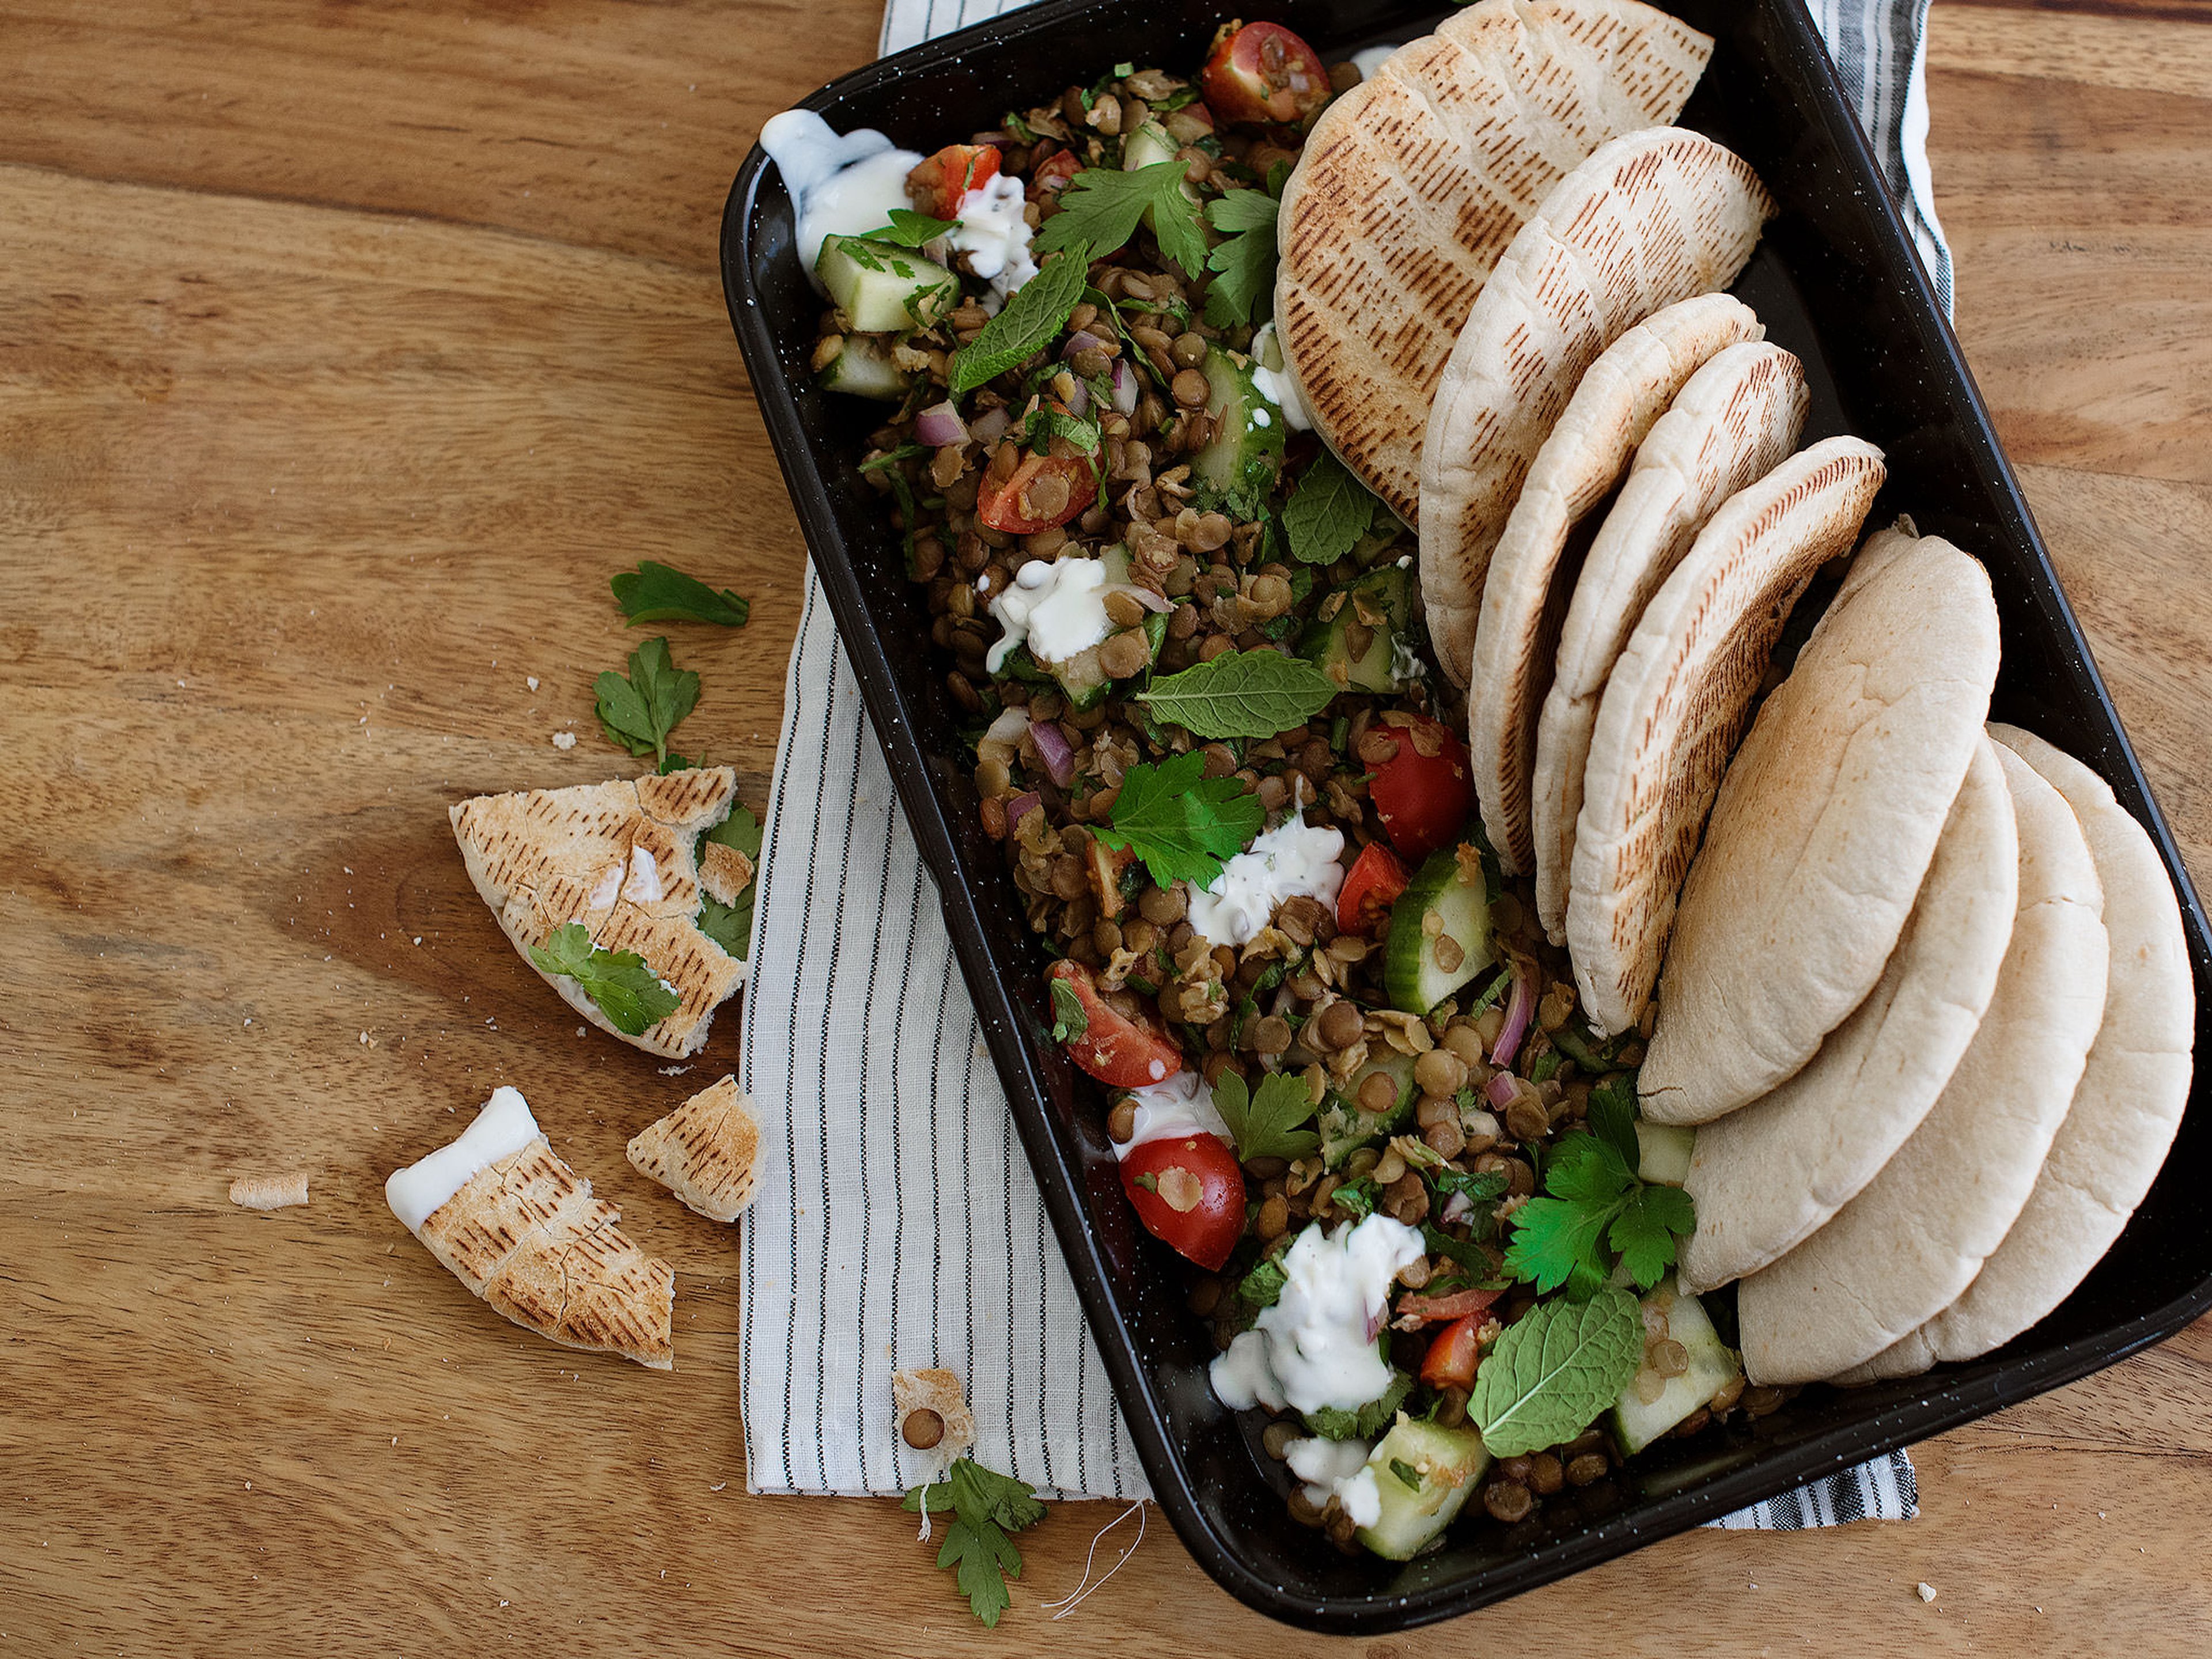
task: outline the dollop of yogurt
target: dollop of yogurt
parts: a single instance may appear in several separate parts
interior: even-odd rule
[[[1117,1158],[1125,1158],[1134,1148],[1148,1142],[1200,1133],[1212,1133],[1233,1146],[1233,1137],[1215,1105],[1212,1092],[1199,1072],[1186,1068],[1162,1082],[1130,1091],[1127,1097],[1135,1107],[1135,1125],[1130,1140],[1115,1147]]]
[[[1366,1443],[1355,1439],[1335,1441],[1311,1438],[1291,1441],[1285,1458],[1292,1473],[1304,1483],[1304,1496],[1316,1509],[1324,1507],[1331,1496],[1338,1498],[1344,1511],[1360,1527],[1372,1526],[1380,1520],[1381,1508],[1374,1472],[1366,1466],[1371,1450]]]
[[[408,1230],[419,1235],[422,1224],[480,1170],[526,1148],[541,1133],[524,1097],[513,1086],[498,1087],[471,1123],[455,1140],[392,1175],[385,1184],[388,1206]]]
[[[1318,1222],[1306,1228],[1280,1261],[1287,1281],[1277,1302],[1260,1313],[1253,1330],[1242,1334],[1213,1361],[1209,1373],[1217,1395],[1237,1410],[1262,1401],[1279,1410],[1285,1402],[1304,1413],[1328,1407],[1353,1411],[1383,1394],[1393,1375],[1376,1340],[1387,1310],[1388,1291],[1398,1273],[1424,1254],[1421,1234],[1389,1217],[1373,1214],[1328,1233]]]
[[[910,208],[905,177],[923,159],[918,153],[896,148],[883,132],[863,128],[840,137],[816,112],[793,109],[773,116],[763,127],[759,142],[775,161],[793,200],[796,225],[795,250],[811,283],[827,296],[814,268],[823,240],[830,235],[860,235],[887,225],[890,210]]]
[[[986,309],[994,312],[1038,271],[1030,250],[1033,232],[1024,216],[1026,193],[1022,180],[1001,174],[963,195],[957,216],[958,225],[945,239],[951,249],[966,254],[971,273],[988,283],[994,300],[986,302]]]
[[[1188,918],[1194,930],[1214,945],[1240,947],[1250,942],[1267,924],[1279,903],[1291,896],[1310,896],[1334,907],[1345,875],[1339,861],[1345,839],[1336,828],[1310,827],[1294,817],[1255,839],[1247,850],[1230,859],[1213,883],[1189,896]]]
[[[1275,324],[1272,320],[1254,335],[1251,349],[1252,364],[1250,374],[1255,388],[1281,411],[1286,428],[1291,430],[1311,430],[1311,421],[1300,399],[1285,364]],[[1254,410],[1255,424],[1265,425],[1257,417],[1265,411]]]
[[[1033,561],[1017,572],[1013,582],[989,605],[991,612],[1006,631],[986,654],[987,672],[998,674],[1010,652],[1025,642],[1040,662],[1063,662],[1106,639],[1113,628],[1102,600],[1107,576],[1103,562],[1095,558],[1064,557],[1052,563]]]

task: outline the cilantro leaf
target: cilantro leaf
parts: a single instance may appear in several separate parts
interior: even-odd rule
[[[1391,1381],[1382,1395],[1352,1412],[1328,1407],[1299,1413],[1315,1437],[1334,1440],[1373,1438],[1391,1423],[1413,1387],[1413,1378],[1404,1371],[1393,1370]]]
[[[1243,850],[1258,833],[1266,816],[1261,802],[1233,777],[1204,778],[1205,755],[1195,750],[1160,763],[1141,763],[1127,769],[1112,811],[1110,827],[1092,827],[1096,837],[1112,849],[1134,851],[1144,861],[1155,883],[1164,887],[1184,878],[1202,888],[1219,877],[1226,860]]]
[[[1655,1184],[1638,1184],[1609,1230],[1608,1240],[1640,1290],[1655,1286],[1677,1258],[1677,1237],[1695,1231],[1694,1203],[1688,1193],[1680,1188]]]
[[[744,627],[749,617],[749,601],[729,589],[716,591],[697,579],[664,564],[642,560],[635,572],[618,573],[611,578],[611,590],[627,621],[633,625],[652,622],[684,621],[710,623],[729,627]]]
[[[939,1568],[954,1567],[957,1583],[976,1618],[988,1627],[994,1627],[1011,1603],[1005,1580],[1020,1577],[1023,1559],[1006,1533],[1025,1529],[1044,1517],[1044,1507],[1027,1485],[1000,1474],[964,1458],[956,1459],[941,1481],[910,1489],[901,1505],[907,1512],[950,1510],[954,1514],[936,1559]]]
[[[1234,1071],[1224,1071],[1213,1089],[1214,1104],[1231,1132],[1240,1161],[1270,1156],[1289,1159],[1306,1156],[1318,1148],[1320,1137],[1314,1130],[1298,1127],[1313,1118],[1315,1109],[1303,1080],[1280,1073],[1264,1075],[1255,1093]]]
[[[1325,708],[1342,688],[1315,663],[1265,648],[1228,653],[1154,681],[1137,696],[1158,719],[1182,726],[1198,736],[1215,739],[1235,737],[1269,738],[1308,720]]]
[[[1281,520],[1292,554],[1303,562],[1329,565],[1350,552],[1369,528],[1382,504],[1334,455],[1324,449],[1307,468],[1282,512]]]
[[[1081,1000],[1066,980],[1055,978],[1050,981],[1050,1001],[1055,1021],[1051,1032],[1052,1040],[1059,1043],[1086,1035],[1089,1029],[1088,1015]]]
[[[752,932],[756,883],[749,880],[732,903],[724,904],[708,894],[702,894],[702,908],[696,925],[735,959],[748,960]],[[737,805],[724,821],[706,831],[702,842],[715,842],[732,848],[757,866],[763,844],[763,830],[754,814],[747,808]]]
[[[866,233],[861,240],[877,243],[886,243],[911,249],[920,249],[927,243],[957,228],[959,221],[939,219],[909,210],[895,208],[889,210],[889,226]]]
[[[763,832],[757,818],[749,808],[738,804],[733,806],[726,819],[705,831],[704,841],[727,846],[744,854],[749,860],[757,862],[762,849]]]
[[[1640,1289],[1649,1290],[1676,1258],[1676,1237],[1695,1230],[1694,1205],[1686,1192],[1643,1182],[1613,1135],[1620,1126],[1607,1123],[1605,1139],[1581,1131],[1565,1136],[1552,1150],[1544,1170],[1545,1196],[1531,1199],[1513,1213],[1514,1233],[1504,1261],[1507,1272],[1535,1284],[1540,1293],[1565,1287],[1571,1300],[1583,1301],[1605,1284],[1612,1271],[1611,1252],[1616,1253]],[[1633,1120],[1626,1124],[1627,1142],[1634,1146]]]
[[[596,679],[597,712],[610,740],[637,757],[653,755],[658,763],[667,759],[669,733],[691,710],[697,702],[701,681],[696,672],[674,669],[665,636],[646,641],[629,654],[628,679],[613,671],[602,672]]]
[[[1060,210],[1046,222],[1036,236],[1035,246],[1045,252],[1086,247],[1089,260],[1111,254],[1127,244],[1148,211],[1161,251],[1193,278],[1204,274],[1209,255],[1196,204],[1185,191],[1185,164],[1170,160],[1131,172],[1091,167],[1074,174],[1060,194]]]
[[[1017,366],[1048,344],[1064,325],[1079,301],[1086,281],[1091,252],[1078,246],[1044,264],[1038,274],[1024,284],[972,343],[956,350],[950,362],[950,395],[956,399]]]
[[[573,978],[621,1032],[635,1036],[678,1008],[681,1000],[635,951],[611,951],[593,944],[584,924],[572,921],[555,930],[544,945],[529,948],[530,960],[545,974]]]
[[[1205,216],[1216,229],[1228,234],[1225,240],[1212,250],[1206,263],[1217,275],[1206,299],[1206,320],[1224,329],[1259,319],[1261,301],[1272,293],[1277,260],[1277,203],[1262,191],[1234,190],[1208,204]]]
[[[1504,1331],[1477,1373],[1468,1410],[1490,1452],[1501,1458],[1536,1452],[1577,1434],[1616,1401],[1642,1364],[1644,1328],[1637,1300],[1623,1290],[1602,1289],[1583,1304],[1559,1300],[1540,1304]]]
[[[1588,1100],[1587,1121],[1592,1132],[1619,1152],[1626,1166],[1632,1170],[1641,1163],[1641,1150],[1636,1129],[1636,1097],[1632,1078],[1624,1075],[1606,1079],[1592,1089]]]

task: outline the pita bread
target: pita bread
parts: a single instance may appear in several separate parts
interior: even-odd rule
[[[1658,1122],[1705,1123],[1765,1093],[1809,1060],[1824,1036],[1861,1004],[1891,957],[1982,733],[1999,661],[1999,623],[1989,579],[1979,562],[1946,542],[1885,531],[1871,538],[1855,572],[1817,624],[1786,680],[1767,698],[1716,798],[1702,848],[1682,887],[1652,1039],[1638,1079],[1643,1113]]]
[[[1656,128],[1613,139],[1557,184],[1503,256],[1471,310],[1435,391],[1421,449],[1419,492],[1422,589],[1437,660],[1455,684],[1467,685],[1489,560],[1532,463],[1584,372],[1613,340],[1663,307],[1730,284],[1748,258],[1775,204],[1747,162],[1707,137],[1677,128]]]
[[[619,1031],[574,980],[536,970],[586,1019],[639,1048],[666,1058],[687,1058],[706,1044],[714,1010],[744,983],[745,968],[696,927],[702,888],[728,887],[731,868],[713,860],[704,879],[696,852],[700,836],[726,818],[736,799],[734,773],[723,766],[560,789],[477,797],[450,808],[451,821],[471,878],[525,961],[562,925],[581,922],[600,948],[634,951],[682,997],[677,1010],[635,1037]]]
[[[646,1127],[627,1145],[628,1159],[639,1171],[664,1186],[694,1211],[720,1223],[732,1222],[754,1200],[760,1144],[759,1127],[745,1096],[738,1089],[733,1076],[726,1076],[669,1114]]]
[[[1928,1114],[1978,1029],[1993,992],[2016,912],[2019,857],[2011,799],[1993,744],[1983,738],[1952,808],[1910,920],[1881,977],[1858,1008],[1825,1042],[1809,1063],[1763,1098],[1698,1130],[1686,1185],[1696,1206],[1696,1231],[1683,1245],[1679,1272],[1684,1287],[1697,1294],[1762,1269],[1808,1237],[1865,1187]]]
[[[1582,1006],[1601,1036],[1636,1026],[1648,1007],[1674,918],[1676,894],[1689,867],[1705,817],[1789,613],[1820,564],[1847,551],[1885,475],[1880,451],[1858,440],[1835,437],[1803,452],[1722,506],[1650,604],[1614,666],[1599,709],[1577,829],[1566,932]]]
[[[1581,808],[1584,771],[1601,695],[1612,668],[1646,606],[1715,510],[1727,499],[1775,470],[1795,449],[1808,404],[1802,367],[1794,356],[1774,345],[1749,343],[1730,347],[1694,374],[1639,447],[1629,474],[1585,556],[1560,633],[1553,678],[1538,720],[1531,806],[1538,916],[1553,945],[1563,945],[1576,820]]]
[[[1419,451],[1431,401],[1461,326],[1498,258],[1555,182],[1610,137],[1675,119],[1711,52],[1711,38],[1634,0],[1477,0],[1408,45],[1323,111],[1281,196],[1275,312],[1286,366],[1321,437],[1408,523],[1418,510]]]
[[[1976,1035],[1928,1116],[1869,1185],[1801,1245],[1738,1285],[1739,1320],[1747,1372],[1754,1383],[1786,1384],[1831,1377],[1863,1364],[1957,1300],[2021,1212],[2072,1097],[2103,1013],[2108,957],[2098,877],[2081,830],[2063,797],[2008,750],[1998,748],[2018,829],[2020,879],[2014,925],[1996,989]]]
[[[1547,688],[1559,626],[1577,571],[1566,563],[1571,534],[1617,484],[1638,447],[1692,374],[1719,350],[1761,337],[1765,331],[1750,308],[1724,295],[1707,294],[1668,307],[1620,336],[1590,365],[1532,464],[1486,574],[1470,684],[1469,725],[1474,775],[1486,830],[1508,873],[1526,873],[1534,865],[1528,799],[1538,708]]]
[[[1915,1374],[1936,1362],[1977,1358],[2028,1329],[2067,1298],[2118,1237],[2165,1161],[2189,1093],[2195,1020],[2194,988],[2179,904],[2155,845],[2094,772],[2042,739],[2016,727],[1993,725],[1991,733],[2062,793],[2082,829],[2102,886],[2109,966],[2103,1018],[2070,1105],[2019,1217],[1957,1302],[1842,1381]]]

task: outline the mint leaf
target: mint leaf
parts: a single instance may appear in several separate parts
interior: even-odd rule
[[[1026,1484],[1001,1475],[963,1457],[954,1461],[943,1480],[909,1490],[901,1506],[908,1512],[953,1512],[936,1560],[939,1568],[954,1567],[957,1583],[980,1622],[993,1628],[1011,1603],[1005,1580],[1020,1577],[1023,1559],[1006,1533],[1025,1529],[1044,1517],[1044,1507]]]
[[[1050,981],[1050,1001],[1055,1021],[1051,1032],[1052,1040],[1060,1043],[1087,1034],[1089,1026],[1087,1012],[1080,999],[1066,980],[1055,978]]]
[[[1268,738],[1305,722],[1325,708],[1342,688],[1312,661],[1263,648],[1224,653],[1163,678],[1156,678],[1138,696],[1158,719],[1182,726],[1198,736],[1215,739],[1235,737]]]
[[[545,974],[573,978],[620,1032],[636,1036],[680,1006],[680,996],[670,990],[635,951],[611,951],[593,945],[584,924],[573,921],[554,930],[544,945],[530,947],[529,959]]]
[[[674,669],[665,636],[647,641],[629,654],[628,678],[612,671],[603,672],[596,679],[597,712],[608,738],[636,757],[653,755],[657,763],[667,758],[669,733],[696,706],[701,684],[696,672]]]
[[[1214,1104],[1231,1133],[1240,1161],[1270,1156],[1289,1159],[1307,1156],[1319,1147],[1318,1133],[1299,1127],[1311,1119],[1316,1112],[1304,1084],[1299,1078],[1280,1073],[1264,1074],[1256,1092],[1250,1091],[1244,1080],[1233,1071],[1224,1071],[1213,1091]]]
[[[1018,365],[1045,347],[1057,336],[1080,298],[1092,253],[1079,246],[1045,262],[1040,271],[1020,288],[971,343],[955,351],[950,362],[950,395],[956,399]]]
[[[1127,769],[1112,812],[1110,827],[1094,826],[1093,834],[1111,849],[1133,851],[1144,860],[1156,884],[1164,887],[1181,878],[1202,888],[1219,878],[1226,860],[1243,850],[1259,832],[1266,814],[1260,800],[1232,776],[1205,779],[1203,751],[1194,750],[1160,763],[1141,763]]]
[[[1114,253],[1127,243],[1150,209],[1154,232],[1162,252],[1194,278],[1206,271],[1208,250],[1200,228],[1198,206],[1185,191],[1185,164],[1170,160],[1131,172],[1092,167],[1076,173],[1060,195],[1060,210],[1045,222],[1036,240],[1036,247],[1046,252],[1087,248],[1088,260]]]
[[[1206,297],[1206,320],[1221,329],[1257,320],[1264,308],[1260,302],[1272,293],[1277,262],[1277,202],[1263,191],[1236,189],[1207,205],[1206,216],[1216,229],[1228,234],[1226,239],[1211,251],[1206,264],[1217,276]]]
[[[660,621],[694,621],[733,627],[744,627],[749,617],[749,601],[729,589],[716,591],[700,580],[656,562],[641,561],[635,571],[614,574],[611,583],[614,596],[625,617],[632,625]]]
[[[1642,1364],[1644,1332],[1638,1302],[1625,1291],[1607,1288],[1581,1304],[1562,1300],[1540,1303],[1504,1331],[1480,1368],[1468,1409],[1488,1449],[1496,1456],[1509,1457],[1538,1451],[1575,1436],[1615,1401]]]
[[[1382,503],[1330,453],[1324,449],[1305,470],[1280,516],[1293,556],[1307,563],[1329,565],[1350,552],[1370,527]]]

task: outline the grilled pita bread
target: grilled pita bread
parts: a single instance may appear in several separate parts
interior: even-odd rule
[[[2081,824],[2102,885],[2109,967],[2102,1021],[2069,1109],[2020,1215],[1960,1298],[1934,1318],[1839,1382],[1916,1374],[1936,1362],[1975,1358],[2008,1342],[2058,1307],[2111,1247],[2149,1188],[2172,1143],[2190,1089],[2195,1016],[2194,990],[2179,909],[2169,878],[2148,835],[2118,804],[2102,779],[2079,762],[2020,728],[1992,725],[1991,734],[2062,793]]]
[[[2019,860],[2012,802],[1993,744],[1983,738],[1950,812],[1911,917],[1881,977],[1857,1009],[1825,1042],[1809,1063],[1763,1098],[1698,1130],[1686,1185],[1695,1204],[1696,1231],[1682,1246],[1679,1273],[1683,1287],[1697,1294],[1759,1270],[1804,1240],[1867,1185],[1929,1113],[1978,1028],[1994,990],[2016,912]]]
[[[2076,818],[2061,795],[2001,744],[1997,752],[2014,803],[2021,872],[2014,924],[1995,992],[1975,1036],[1927,1118],[1862,1192],[1802,1244],[1738,1285],[1738,1312],[1747,1374],[1758,1384],[1789,1384],[1837,1376],[1876,1356],[1959,1298],[2021,1212],[2074,1093],[2102,1016],[2107,981],[2107,946],[2098,875]]]
[[[450,808],[451,822],[471,880],[524,959],[563,924],[582,923],[600,948],[634,951],[683,999],[676,1010],[635,1037],[620,1031],[574,979],[538,972],[581,1017],[635,1047],[665,1058],[686,1058],[705,1045],[714,1010],[743,984],[745,969],[696,927],[702,890],[728,890],[734,870],[711,853],[703,873],[696,853],[700,836],[726,818],[736,799],[734,773],[726,766],[559,789],[477,797]]]
[[[1663,126],[1613,138],[1557,184],[1507,250],[1476,300],[1436,388],[1420,455],[1419,521],[1422,591],[1437,660],[1454,684],[1467,685],[1487,567],[1530,466],[1584,372],[1614,339],[1665,306],[1729,285],[1748,258],[1775,204],[1747,162],[1698,133]]]
[[[726,1076],[669,1114],[646,1127],[627,1145],[628,1159],[636,1170],[670,1189],[688,1207],[717,1222],[732,1222],[754,1200],[760,1144],[759,1127],[748,1100],[731,1076]]]
[[[512,1322],[568,1347],[617,1353],[653,1369],[672,1370],[673,1269],[665,1261],[646,1257],[619,1228],[619,1211],[592,1195],[590,1185],[558,1157],[515,1094],[527,1142],[480,1166],[412,1230],[431,1253],[471,1291]],[[387,1185],[388,1200],[404,1221],[409,1218],[399,1188],[421,1165],[397,1173]],[[456,1150],[449,1146],[430,1155],[425,1163]]]
[[[1536,456],[1503,532],[1485,580],[1469,695],[1470,745],[1476,789],[1488,838],[1509,873],[1526,873],[1534,865],[1529,799],[1537,712],[1548,685],[1561,622],[1577,570],[1570,557],[1570,537],[1618,483],[1638,447],[1693,372],[1726,347],[1761,338],[1765,331],[1750,308],[1724,295],[1707,294],[1668,307],[1620,337],[1592,363]]]
[[[1530,796],[1538,916],[1553,944],[1563,945],[1576,821],[1581,809],[1584,773],[1601,694],[1614,663],[1647,605],[1721,503],[1778,467],[1796,447],[1808,404],[1802,365],[1793,355],[1769,343],[1731,346],[1693,374],[1638,447],[1629,474],[1584,558],[1560,632],[1553,678],[1539,720]]]
[[[1635,0],[1475,0],[1426,35],[1410,42],[1322,112],[1282,194],[1275,310],[1287,368],[1321,437],[1408,523],[1418,510],[1419,452],[1431,400],[1460,329],[1493,264],[1553,184],[1611,137],[1674,120],[1711,51],[1711,38]]]
[[[923,1454],[941,1468],[975,1446],[975,1432],[972,1414],[965,1401],[957,1375],[949,1370],[933,1368],[892,1372],[892,1385],[896,1425],[903,1441],[908,1417],[924,1409],[936,1413],[942,1421],[941,1438]]]
[[[1880,450],[1856,439],[1835,437],[1806,450],[1722,506],[1646,609],[1608,679],[1594,733],[1575,842],[1566,932],[1582,1006],[1601,1036],[1637,1025],[1648,1007],[1674,919],[1676,895],[1693,857],[1699,831],[1789,613],[1820,564],[1849,550],[1885,474]]]
[[[1939,538],[1918,538],[1892,530],[1874,536],[1782,684],[1765,702],[1716,797],[1702,847],[1684,884],[1668,954],[1656,1028],[1638,1080],[1643,1113],[1657,1122],[1705,1123],[1765,1093],[1807,1063],[1826,1035],[1861,1004],[1890,960],[1966,770],[1978,750],[1999,660],[1999,623],[1989,579],[1979,562]]]

